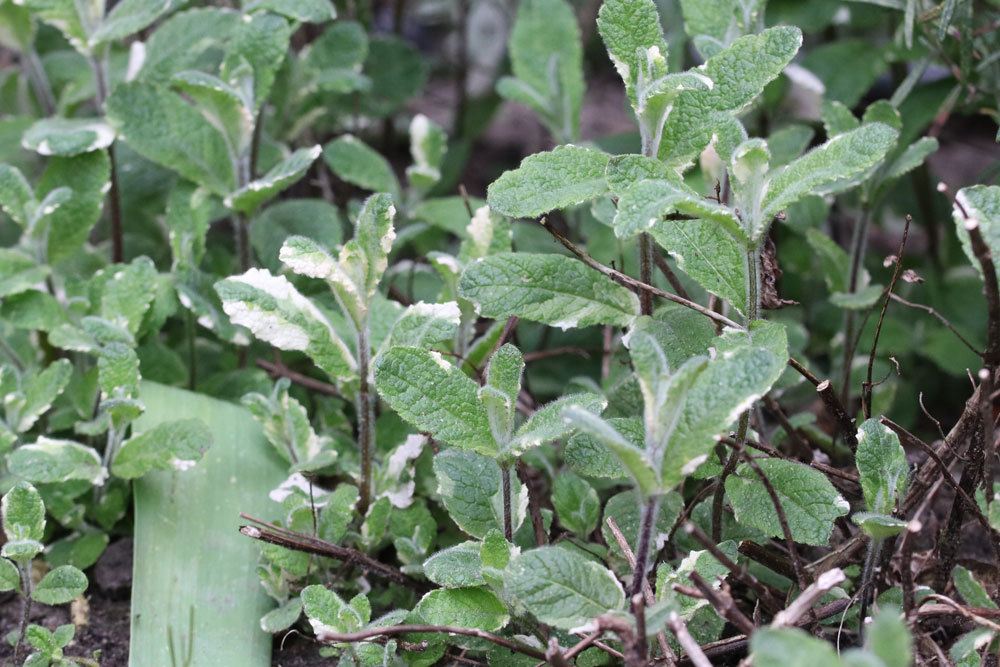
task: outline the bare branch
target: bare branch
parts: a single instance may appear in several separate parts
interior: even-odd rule
[[[771,623],[772,627],[781,627],[794,625],[807,613],[812,609],[813,604],[823,597],[830,590],[847,579],[843,571],[838,568],[834,568],[820,575],[813,584],[804,590],[787,608],[776,615]]]

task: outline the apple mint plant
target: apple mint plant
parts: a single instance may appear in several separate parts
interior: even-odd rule
[[[998,647],[1000,520],[995,408],[1000,360],[1000,190],[995,148],[1000,88],[1000,8],[995,1],[647,0],[386,3],[266,0],[234,3],[25,1],[0,3],[0,487],[4,538],[0,562],[10,647],[0,652],[22,665],[153,663],[408,665],[875,665],[992,664]],[[99,570],[133,568],[133,591],[110,591]]]
[[[0,552],[0,567],[3,571],[3,590],[17,590],[22,601],[23,609],[19,628],[13,633],[14,655],[16,660],[29,628],[28,623],[32,602],[53,605],[66,604],[81,595],[88,586],[87,578],[79,569],[70,565],[59,566],[49,571],[37,584],[33,581],[32,562],[43,550],[46,509],[40,494],[32,485],[21,481],[2,497],[2,524],[7,540]]]

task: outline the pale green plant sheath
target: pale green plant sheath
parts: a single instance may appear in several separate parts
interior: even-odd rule
[[[262,589],[256,571],[260,547],[238,533],[240,511],[264,517],[274,511],[267,494],[285,478],[285,468],[264,438],[259,426],[246,409],[191,392],[148,382],[142,385],[141,394],[147,412],[134,423],[136,433],[181,416],[202,419],[212,433],[213,443],[201,461],[186,471],[151,472],[134,483],[135,508],[134,561],[131,616],[130,667],[167,667],[171,665],[171,639],[176,662],[193,667],[263,667],[271,665],[271,636],[261,630],[260,619],[273,606]],[[189,644],[193,649],[191,662],[185,662]]]

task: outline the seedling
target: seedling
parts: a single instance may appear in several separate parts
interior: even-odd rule
[[[45,547],[42,542],[45,526],[45,506],[36,488],[27,482],[20,482],[4,495],[2,501],[2,523],[7,540],[0,552],[0,567],[3,590],[16,590],[22,601],[22,613],[19,627],[11,642],[14,646],[14,660],[19,658],[22,644],[29,629],[29,619],[33,601],[49,605],[57,605],[69,603],[83,593],[89,585],[86,576],[76,567],[65,565],[53,569],[46,573],[36,585],[33,580],[32,563]],[[42,634],[36,630],[28,640],[37,649],[37,640]],[[67,640],[58,642],[59,648],[69,642]],[[63,630],[59,635],[63,639],[67,631]]]

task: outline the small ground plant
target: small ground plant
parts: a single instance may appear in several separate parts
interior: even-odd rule
[[[571,0],[356,2],[265,0],[243,2],[0,0],[0,483],[3,531],[0,582],[14,621],[1,654],[24,666],[118,664],[87,641],[104,593],[85,573],[135,536],[131,622],[131,663],[254,665],[286,664],[395,665],[688,665],[821,666],[996,665],[1000,651],[1000,493],[996,422],[1000,356],[1000,131],[1000,4],[995,0]],[[208,533],[184,534],[192,510],[232,513]],[[71,622],[54,622],[45,608],[73,603]],[[522,135],[497,149],[496,126]]]

